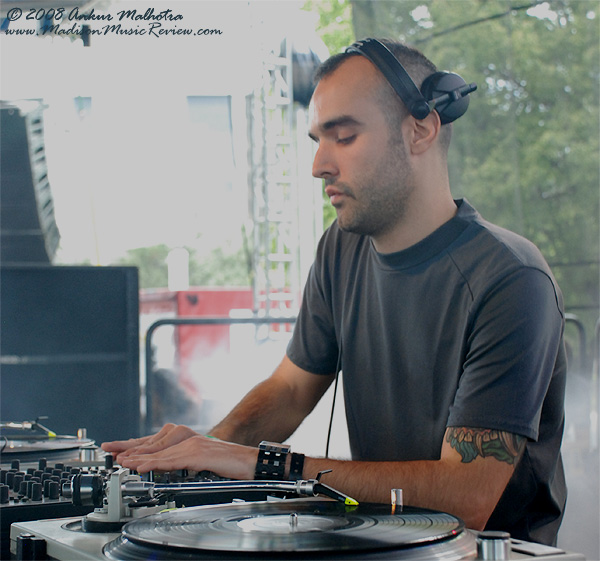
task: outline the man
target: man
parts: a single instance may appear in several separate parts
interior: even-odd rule
[[[352,461],[307,457],[287,456],[284,476],[314,478],[320,470],[333,469],[323,481],[360,501],[389,503],[391,488],[403,488],[405,504],[449,512],[462,518],[471,529],[503,529],[517,538],[553,544],[562,516],[566,495],[560,453],[563,422],[565,362],[562,338],[564,323],[561,294],[537,248],[522,238],[485,222],[467,202],[452,200],[446,164],[451,125],[442,123],[437,110],[417,118],[410,113],[373,61],[356,50],[332,57],[317,74],[318,81],[311,103],[310,135],[318,144],[312,175],[325,180],[325,190],[337,212],[337,220],[323,236],[305,290],[301,312],[285,357],[273,374],[248,394],[206,438],[183,426],[166,425],[157,435],[103,445],[122,465],[139,471],[184,469],[209,470],[230,478],[253,479],[257,468],[260,440],[283,442],[292,434],[342,369]],[[419,53],[398,44],[386,43],[418,84],[436,68]]]

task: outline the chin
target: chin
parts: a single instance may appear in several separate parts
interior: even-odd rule
[[[354,223],[349,223],[342,221],[341,222],[338,216],[338,224],[341,230],[346,232],[355,234],[360,235],[370,235],[370,232],[361,226]]]

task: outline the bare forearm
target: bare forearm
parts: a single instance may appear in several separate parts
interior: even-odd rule
[[[470,466],[450,461],[370,462],[344,461],[306,457],[303,477],[312,479],[321,471],[331,469],[332,472],[324,475],[322,481],[361,502],[390,503],[392,489],[401,488],[403,492],[404,503],[414,506],[448,512],[463,519],[468,527],[482,530],[513,470],[509,466],[505,466],[506,478],[499,477],[496,486],[489,485],[489,475],[474,463]]]
[[[386,503],[390,501],[391,489],[399,488],[403,490],[404,501],[409,505],[449,512],[462,518],[468,526],[474,529],[483,529],[513,473],[516,465],[525,449],[525,437],[497,430],[460,427],[448,427],[442,445],[440,461],[370,462],[338,461],[310,458],[305,459],[304,477],[315,477],[320,470],[333,469],[332,473],[326,476],[330,485],[360,501]]]
[[[248,393],[223,421],[213,428],[210,434],[220,439],[247,445],[256,446],[261,440],[269,440],[282,443],[293,433],[305,417],[310,413],[329,385],[333,377],[312,374],[297,367],[286,356],[271,376]]]
[[[505,488],[526,446],[524,438],[510,433],[487,429],[455,427],[447,429],[439,460],[405,461],[345,461],[306,457],[302,474],[303,479],[315,478],[320,471],[333,470],[324,476],[324,482],[361,502],[389,503],[391,489],[402,489],[405,504],[448,512],[462,518],[471,529],[483,529]],[[122,465],[143,473],[150,470],[169,471],[178,469],[209,470],[226,477],[241,479],[253,477],[259,451],[251,445],[232,444],[223,440],[233,440],[238,413],[232,413],[232,420],[215,427],[215,434],[221,441],[198,435],[186,427],[171,425],[150,439],[139,439],[121,455]],[[265,433],[261,427],[255,439],[284,440],[278,437],[293,424],[288,421],[287,428]],[[236,433],[248,435],[260,425],[253,423],[248,431],[243,425]],[[257,396],[266,389],[270,391],[274,388],[267,384],[257,390]],[[292,457],[288,456],[286,464],[286,477],[290,470]],[[302,393],[291,392],[295,397],[285,403],[293,403]],[[315,400],[299,399],[305,406]],[[241,413],[248,405],[245,399],[240,407]],[[118,449],[124,448],[119,442],[112,444]],[[304,409],[296,407],[296,412]]]
[[[289,397],[289,393],[284,384],[278,384],[270,378],[254,387],[233,410],[218,424],[210,432],[211,436],[228,441],[246,445],[255,446],[262,440],[270,440],[278,442],[282,442],[290,436],[302,420],[298,420],[292,415],[283,414],[287,409],[281,406]]]

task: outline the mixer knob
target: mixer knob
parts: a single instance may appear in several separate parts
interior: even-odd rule
[[[0,484],[0,504],[5,504],[9,502],[9,486],[5,484]]]
[[[13,487],[14,479],[15,474],[16,476],[16,472],[11,470],[6,473],[5,478],[5,484],[7,485],[11,488]]]
[[[27,493],[28,482],[23,480],[22,480],[19,485],[18,492],[19,497],[24,497],[28,496]]]
[[[70,484],[70,479],[66,478],[62,478],[60,481],[59,485],[59,489],[62,490],[64,490],[65,486],[69,486]]]
[[[59,483],[55,481],[51,480],[49,480],[48,485],[48,498],[51,499],[58,499],[60,495],[60,490]]]
[[[41,501],[43,497],[43,493],[42,484],[38,482],[33,482],[31,488],[31,492],[30,496],[31,500],[36,501]]]
[[[47,459],[45,458],[40,458],[38,462],[38,466],[40,470],[44,470],[47,466]]]
[[[24,475],[26,475],[22,472],[16,472],[14,476],[13,481],[13,485],[12,487],[14,492],[19,492],[21,482],[25,481],[24,480]]]
[[[20,470],[20,460],[16,459],[17,460],[12,460],[11,465],[11,469],[18,471]]]
[[[32,478],[32,479],[28,480],[27,483],[26,490],[26,494],[28,498],[33,499],[34,493],[34,486],[37,485],[39,486],[39,492],[41,496],[41,483]],[[35,492],[38,493],[38,491]]]
[[[104,461],[106,470],[110,470],[113,469],[114,465],[114,458],[111,454],[107,454]]]

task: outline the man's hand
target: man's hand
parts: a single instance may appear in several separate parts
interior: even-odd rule
[[[157,434],[141,438],[103,443],[102,450],[116,455],[115,461],[122,466],[142,472],[154,470],[167,471],[186,469],[197,471],[208,470],[224,477],[239,479],[254,479],[258,450],[255,446],[262,440],[284,442],[313,408],[332,382],[333,376],[316,375],[298,368],[286,356],[270,377],[256,386],[233,410],[224,420],[210,431],[217,439],[204,437],[186,426],[167,424]]]
[[[156,434],[134,439],[108,442],[103,443],[101,447],[104,451],[115,455],[115,461],[123,466],[123,460],[131,456],[135,456],[157,452],[168,448],[198,434],[190,428],[182,425],[176,425],[171,423],[166,425]]]
[[[215,473],[220,476],[235,479],[253,479],[258,455],[258,449],[251,447],[226,442],[216,439],[199,435],[186,427],[171,425],[152,437],[152,443],[136,446],[117,456],[117,460],[121,466],[143,473],[154,471],[165,472],[186,469],[192,471],[200,471],[207,470]],[[164,432],[163,437],[157,438]]]

